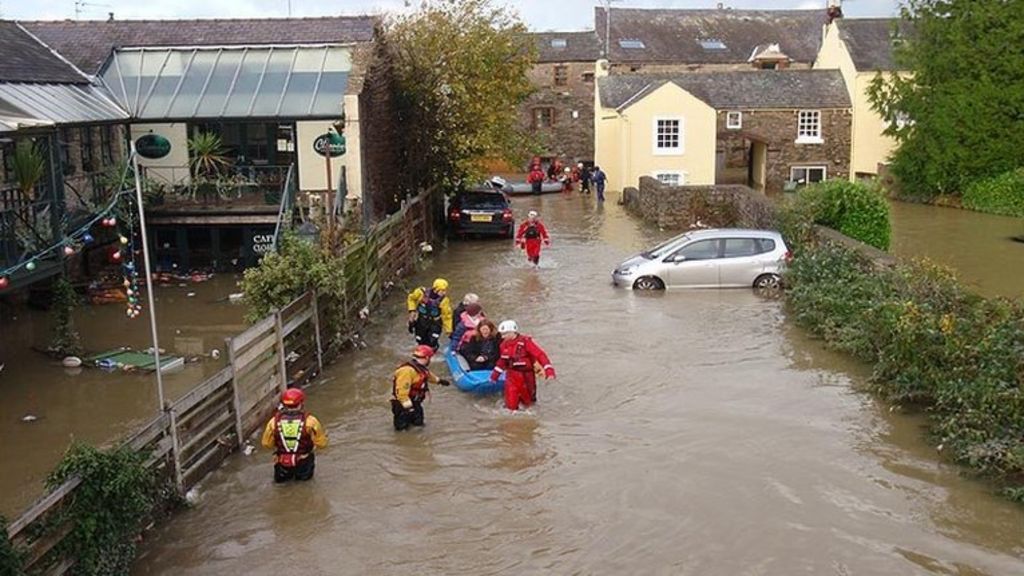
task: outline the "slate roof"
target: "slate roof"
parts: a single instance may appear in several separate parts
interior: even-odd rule
[[[0,73],[0,82],[68,83],[80,84],[87,83],[88,79],[21,28],[13,21],[0,21]]]
[[[597,79],[602,106],[609,108],[627,107],[667,83],[674,83],[715,109],[746,110],[771,109],[821,109],[850,108],[851,104],[844,80],[839,70],[753,70],[721,72],[692,73],[669,76],[636,74],[610,76]]]
[[[357,43],[372,41],[377,17],[369,16],[339,17],[253,19],[138,20],[88,21],[25,21],[20,24],[87,74],[97,73],[115,47],[133,47],[284,44]]]
[[[906,35],[909,29],[908,24],[898,19],[848,19],[844,18],[836,21],[841,38],[846,46],[855,66],[858,71],[895,71],[896,67],[893,57],[893,34],[897,26],[901,35]]]
[[[628,62],[710,64],[746,63],[757,45],[778,43],[782,51],[795,61],[810,64],[816,58],[825,21],[825,10],[743,10],[721,9],[701,10],[679,9],[621,9],[611,8],[611,18],[609,59],[613,62]],[[606,16],[604,7],[595,7],[595,28],[600,42],[604,43]],[[645,48],[621,48],[618,40],[641,40]],[[705,49],[700,40],[712,41],[719,40],[725,45],[724,49]]]
[[[600,57],[601,53],[600,43],[595,32],[591,31],[584,32],[550,32],[532,33],[538,50],[538,62],[543,63],[566,62],[594,62]],[[565,40],[565,47],[557,47],[551,44],[553,40]]]

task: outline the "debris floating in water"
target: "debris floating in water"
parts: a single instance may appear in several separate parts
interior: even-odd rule
[[[34,415],[28,414],[30,415],[25,415],[21,420],[28,423],[38,420],[38,417]]]
[[[73,356],[66,356],[62,361],[62,366],[70,368],[78,367],[82,365],[82,361],[79,357]]]

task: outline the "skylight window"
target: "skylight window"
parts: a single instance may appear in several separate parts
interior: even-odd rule
[[[567,40],[563,38],[555,38],[550,40],[550,46],[553,48],[567,48]]]
[[[620,47],[624,49],[644,49],[645,45],[642,40],[636,39],[620,39],[618,42]]]
[[[724,50],[728,48],[721,39],[700,39],[698,41],[704,50]]]

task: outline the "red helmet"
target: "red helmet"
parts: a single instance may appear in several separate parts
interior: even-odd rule
[[[287,407],[297,407],[303,405],[305,398],[305,394],[300,388],[291,388],[282,393],[281,400],[281,404]]]
[[[413,351],[412,355],[415,357],[427,359],[431,359],[435,352],[433,348],[427,345],[418,345]]]

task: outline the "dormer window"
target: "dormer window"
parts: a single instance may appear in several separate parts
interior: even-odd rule
[[[704,50],[709,51],[713,51],[726,50],[727,47],[722,40],[710,38],[700,39],[698,41]]]
[[[638,39],[620,39],[618,42],[620,47],[624,49],[644,49],[645,45],[643,41]]]

